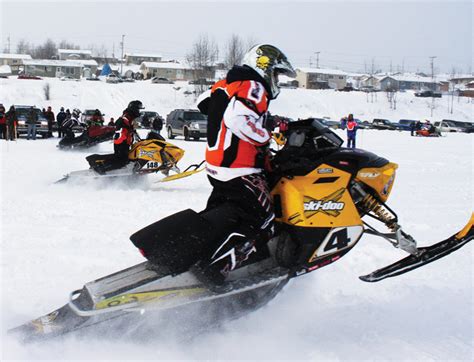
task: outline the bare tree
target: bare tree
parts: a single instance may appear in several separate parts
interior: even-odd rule
[[[32,51],[32,47],[30,43],[23,39],[22,39],[18,42],[17,46],[16,51],[18,54],[30,54],[31,56]]]
[[[96,49],[96,52],[97,56],[103,58],[104,60],[107,59],[108,52],[106,47],[105,44],[103,44],[99,47],[101,48]]]
[[[194,43],[191,51],[186,56],[186,62],[189,64],[193,71],[193,78],[196,82],[202,84],[196,84],[196,93],[199,94],[203,92],[206,88],[205,82],[198,81],[208,78],[213,77],[215,64],[218,58],[218,48],[217,44],[214,40],[209,38],[207,34],[201,34]]]
[[[233,33],[226,45],[226,52],[225,56],[224,63],[227,69],[231,68],[235,65],[240,65],[242,61],[245,51],[243,42],[239,35]]]
[[[43,45],[40,45],[35,48],[33,52],[34,58],[39,59],[50,59],[57,54],[57,47],[55,43],[51,39],[47,39]]]
[[[58,48],[61,49],[76,49],[76,50],[80,49],[80,46],[77,45],[66,40],[61,40],[59,44],[58,43]]]

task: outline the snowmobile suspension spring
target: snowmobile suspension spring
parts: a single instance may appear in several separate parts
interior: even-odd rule
[[[368,212],[372,211],[379,219],[387,225],[392,231],[396,231],[399,227],[397,223],[395,218],[393,218],[387,210],[378,202],[376,198],[369,194],[366,194],[361,203],[365,207]]]

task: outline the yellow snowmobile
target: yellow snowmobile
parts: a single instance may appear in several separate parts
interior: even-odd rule
[[[169,181],[189,176],[203,170],[202,166],[204,162],[191,165],[181,172],[177,164],[185,154],[184,150],[168,142],[160,135],[151,131],[148,135],[146,139],[140,139],[132,145],[131,149],[128,156],[128,161],[117,164],[117,160],[115,154],[94,154],[87,157],[86,158],[90,166],[89,170],[73,171],[57,182],[63,182],[70,179],[85,178],[96,178],[111,177],[115,178],[124,177],[131,177],[153,173],[161,172],[166,176],[158,181],[162,182]]]

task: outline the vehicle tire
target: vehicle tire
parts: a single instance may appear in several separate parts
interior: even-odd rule
[[[175,137],[172,132],[172,128],[170,127],[168,127],[167,130],[168,138],[170,139],[174,139]]]
[[[200,137],[194,137],[192,138],[196,141],[199,141]]]
[[[191,140],[190,139],[189,132],[187,128],[184,128],[183,131],[184,139],[187,141]]]

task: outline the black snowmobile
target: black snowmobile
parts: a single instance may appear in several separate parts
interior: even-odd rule
[[[143,314],[160,311],[161,323],[175,321],[183,316],[208,323],[239,317],[266,304],[293,278],[317,270],[338,260],[352,249],[365,233],[381,237],[409,254],[406,258],[359,278],[367,282],[374,282],[406,273],[447,255],[465,245],[474,238],[474,214],[463,229],[449,238],[427,247],[418,247],[416,241],[399,226],[397,215],[386,203],[394,184],[397,165],[365,150],[340,148],[343,142],[337,135],[314,119],[291,122],[284,134],[287,143],[273,157],[274,170],[270,176],[276,216],[277,228],[275,235],[265,246],[254,249],[243,258],[238,259],[236,247],[227,247],[225,241],[242,223],[233,205],[225,204],[213,209],[198,212],[188,209],[167,217],[140,230],[130,237],[134,245],[141,249],[148,261],[88,283],[82,288],[71,293],[69,303],[53,312],[9,331],[28,341],[57,336],[118,319],[133,323],[144,319]],[[217,286],[203,283],[193,270],[195,265],[209,256],[214,260],[228,258],[234,267],[223,285]],[[381,232],[363,219],[368,216],[386,226],[388,232]]]
[[[107,141],[112,140],[115,132],[115,127],[110,126],[94,125],[90,125],[79,137],[72,137],[69,135],[60,140],[57,148],[65,150],[68,149],[89,148],[99,143]]]

